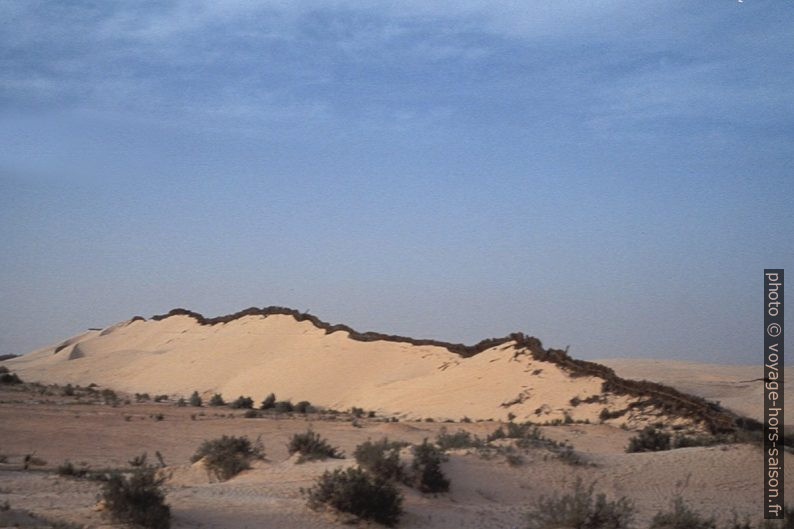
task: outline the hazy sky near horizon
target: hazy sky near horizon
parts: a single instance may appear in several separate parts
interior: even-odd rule
[[[637,356],[748,363],[760,362],[762,351],[762,270],[793,267],[794,254],[794,3],[767,1],[534,1],[489,3],[478,0],[385,3],[368,1],[46,2],[4,0],[0,10],[0,353],[22,353],[90,328],[185,307],[213,317],[253,306],[284,305],[363,329],[467,343],[520,330],[580,357]]]

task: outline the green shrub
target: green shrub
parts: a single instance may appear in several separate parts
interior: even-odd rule
[[[221,395],[222,394],[216,393],[210,398],[209,403],[210,406],[224,406],[225,402]]]
[[[115,521],[134,524],[151,529],[170,529],[170,507],[164,503],[165,495],[161,487],[164,480],[156,478],[154,469],[150,467],[142,467],[134,470],[130,476],[126,477],[118,472],[112,473],[103,487],[102,496],[111,516]]]
[[[528,523],[525,529],[555,529],[563,527],[574,529],[627,529],[631,527],[635,513],[634,505],[625,498],[614,501],[608,501],[605,495],[601,494],[594,495],[592,483],[588,488],[584,486],[581,479],[577,479],[571,492],[563,495],[556,495],[550,498],[542,497],[538,500],[534,508],[528,514]]]
[[[364,416],[365,412],[363,408],[357,407],[351,407],[350,412],[351,414],[357,418],[360,418]]]
[[[387,526],[393,526],[397,524],[402,513],[402,497],[394,485],[388,481],[369,475],[359,468],[348,468],[343,470],[338,468],[332,472],[327,471],[319,477],[315,485],[310,489],[304,492],[308,497],[308,503],[310,507],[316,509],[326,505],[339,511],[349,513],[366,520],[372,520]]]
[[[191,395],[189,399],[189,405],[195,407],[200,407],[203,405],[203,401],[198,392],[194,391]]]
[[[301,401],[294,405],[294,411],[298,413],[305,414],[314,412],[315,410],[311,405],[309,401]]]
[[[264,457],[264,448],[258,439],[254,444],[245,436],[239,437],[222,435],[222,437],[212,440],[205,440],[192,457],[190,461],[195,462],[203,459],[206,466],[211,471],[221,480],[228,480],[241,472],[250,468],[250,462],[255,459],[260,459]]]
[[[441,469],[441,463],[446,460],[444,454],[435,445],[430,444],[426,438],[421,445],[415,445],[413,448],[414,459],[412,463],[413,479],[414,485],[423,492],[431,493],[444,492],[449,490],[450,482],[443,473]]]
[[[149,401],[151,396],[147,393],[135,393],[135,398],[137,402]]]
[[[4,373],[0,375],[0,384],[6,384],[13,385],[22,383],[22,380],[14,373]]]
[[[310,429],[304,433],[297,433],[293,435],[288,445],[288,451],[290,455],[301,453],[297,463],[315,460],[323,460],[329,458],[342,458],[344,457],[338,449],[332,446],[318,434]]]
[[[274,393],[270,393],[262,402],[259,409],[266,410],[274,408],[276,401],[276,397]]]
[[[461,430],[451,434],[450,435],[444,427],[436,438],[436,444],[443,450],[470,448],[477,448],[481,447],[485,444],[481,439],[467,431]]]
[[[252,409],[254,404],[253,398],[249,397],[239,396],[236,400],[232,401],[229,405],[230,408],[235,409]]]
[[[687,506],[681,497],[677,497],[672,501],[671,510],[664,512],[658,512],[652,519],[649,529],[716,529],[716,524],[713,518],[704,518]]]
[[[357,446],[354,453],[355,460],[361,468],[370,473],[376,477],[387,480],[399,480],[403,478],[405,471],[400,459],[399,451],[405,445],[404,443],[389,441],[386,437],[379,441],[375,442],[369,440]]]
[[[671,447],[671,435],[660,430],[653,426],[646,426],[640,433],[630,439],[626,451],[631,453],[634,452],[648,452],[669,450]]]
[[[496,430],[487,436],[487,441],[490,442],[499,439],[524,439],[528,438],[533,439],[538,439],[542,438],[539,427],[530,422],[519,423],[509,422],[506,425],[498,427]]]
[[[278,401],[273,405],[273,410],[278,413],[289,413],[294,411],[294,407],[290,401]]]
[[[176,406],[179,407],[185,407],[187,406],[187,402],[184,398],[180,397],[176,403]]]

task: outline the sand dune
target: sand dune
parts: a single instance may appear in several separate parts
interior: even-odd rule
[[[546,421],[565,420],[598,422],[603,409],[615,414],[608,422],[636,427],[661,419],[670,424],[696,424],[701,427],[729,424],[732,419],[703,403],[669,389],[625,382],[601,366],[571,359],[562,351],[544,350],[538,340],[520,335],[484,341],[473,347],[358,332],[346,327],[329,325],[313,317],[285,309],[271,308],[249,311],[211,320],[182,309],[147,320],[138,317],[100,331],[89,331],[58,344],[5,362],[25,380],[81,384],[95,383],[118,390],[186,396],[196,390],[205,396],[218,392],[228,400],[244,394],[259,401],[272,391],[281,399],[307,400],[317,405],[340,410],[356,406],[382,414],[414,419],[506,419],[510,413],[520,420]]]
[[[681,391],[702,397],[717,402],[736,413],[759,420],[763,420],[763,367],[760,363],[756,365],[728,365],[669,360],[623,358],[597,360],[598,362],[614,369],[619,376],[639,380],[649,380],[671,386]],[[788,408],[784,411],[786,424],[794,424],[794,410]],[[788,367],[784,369],[784,382],[788,384],[793,373],[792,368]]]

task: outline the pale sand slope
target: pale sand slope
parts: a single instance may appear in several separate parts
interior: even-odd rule
[[[597,421],[602,409],[625,410],[637,397],[602,393],[602,379],[594,376],[574,377],[554,363],[535,360],[527,350],[517,349],[515,342],[505,343],[466,359],[441,346],[412,344],[383,340],[365,342],[351,339],[347,331],[329,333],[308,321],[300,322],[290,315],[252,315],[213,325],[200,325],[192,316],[176,315],[159,320],[124,322],[104,330],[87,332],[54,347],[45,348],[3,363],[27,381],[82,384],[95,383],[122,391],[188,396],[196,389],[205,397],[217,391],[228,400],[244,394],[260,401],[271,391],[280,399],[307,400],[314,404],[340,410],[356,406],[382,413],[410,418],[461,419],[505,419],[510,412],[520,419],[543,421],[563,418],[567,412],[575,420]],[[612,422],[638,428],[649,420],[665,420],[669,425],[684,421],[668,417],[653,417],[653,409],[626,413]],[[572,406],[573,397],[600,399]]]
[[[763,421],[763,367],[760,363],[756,365],[729,365],[689,362],[685,361],[625,358],[595,360],[615,370],[618,376],[638,380],[648,380],[671,386],[681,391],[719,402],[725,407],[737,413]],[[788,407],[784,410],[785,424],[794,424],[794,409]],[[788,388],[794,374],[791,366],[784,369],[784,381]]]

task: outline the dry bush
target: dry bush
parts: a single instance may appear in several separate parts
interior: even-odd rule
[[[212,440],[205,440],[192,457],[190,461],[194,462],[204,459],[205,464],[220,480],[228,480],[243,471],[249,469],[251,460],[264,458],[264,447],[259,439],[253,443],[245,436],[239,437],[222,435],[222,437]]]
[[[413,448],[414,459],[412,463],[413,477],[413,484],[422,492],[430,493],[447,492],[450,486],[450,481],[446,477],[441,469],[441,463],[447,459],[442,451],[434,445],[429,443],[426,438],[421,445],[415,445]]]
[[[170,507],[164,503],[165,495],[162,489],[163,480],[156,477],[154,467],[138,467],[129,476],[125,476],[118,472],[112,473],[103,487],[102,497],[112,518],[118,522],[134,524],[151,529],[170,529]]]
[[[388,480],[399,480],[403,478],[405,474],[405,470],[400,460],[399,451],[406,444],[401,442],[389,441],[386,437],[378,441],[374,442],[369,440],[357,446],[354,453],[355,460],[361,468],[377,477]]]
[[[299,452],[300,456],[297,462],[302,463],[306,461],[321,460],[329,458],[344,458],[344,455],[335,447],[331,445],[323,438],[311,429],[303,433],[297,433],[293,435],[288,445],[288,453],[292,455]]]
[[[352,514],[362,519],[375,521],[387,526],[394,526],[398,522],[402,512],[402,496],[391,482],[368,474],[359,468],[348,468],[343,470],[338,468],[332,472],[327,471],[319,477],[316,483],[312,488],[302,491],[308,498],[309,507],[316,509],[327,505],[339,511]]]
[[[633,504],[625,498],[621,498],[615,501],[608,501],[604,494],[594,494],[594,485],[585,487],[581,479],[577,479],[571,492],[561,495],[556,495],[549,498],[541,497],[528,515],[528,524],[525,529],[556,529],[560,528],[581,529],[631,529],[635,511]]]

